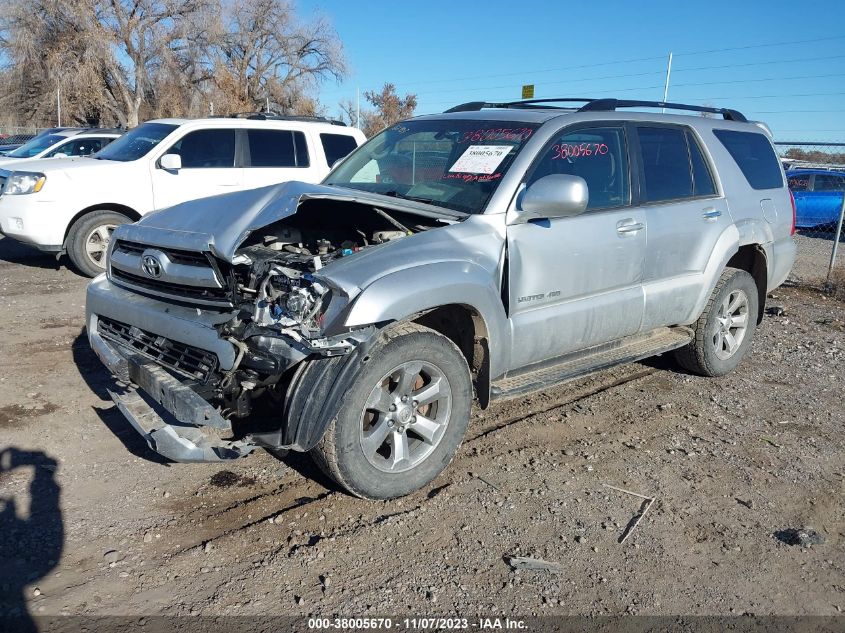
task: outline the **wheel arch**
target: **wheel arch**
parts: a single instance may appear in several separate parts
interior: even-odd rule
[[[494,379],[506,371],[510,358],[510,330],[495,275],[472,261],[446,261],[408,268],[383,276],[365,288],[355,299],[345,319],[345,327],[352,328],[395,322],[425,320],[420,322],[454,339],[465,340],[480,338],[479,344],[485,347],[487,380]],[[472,327],[472,335],[455,335],[455,327],[442,323],[450,317],[459,318],[466,328]],[[456,341],[464,352],[470,367],[477,366],[475,350]]]
[[[141,214],[130,207],[117,203],[100,203],[86,207],[81,210],[71,219],[66,228],[62,244],[66,250],[68,239],[73,229],[77,222],[90,213],[97,211],[113,211],[128,216],[133,223],[141,218]]]
[[[762,321],[764,313],[767,293],[768,271],[767,259],[765,251],[761,245],[754,243],[741,245],[737,252],[728,260],[726,267],[741,269],[749,273],[753,278],[758,291],[758,307],[757,324]]]
[[[448,338],[459,348],[469,367],[472,381],[480,407],[484,410],[490,403],[490,335],[484,317],[472,306],[464,304],[449,304],[436,307],[413,316],[406,320],[429,328]]]

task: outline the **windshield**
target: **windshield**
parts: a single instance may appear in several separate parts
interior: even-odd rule
[[[404,121],[383,131],[353,153],[326,178],[324,183],[420,201],[466,213],[481,213],[515,157],[537,128],[539,124],[506,122],[491,120],[454,120],[439,119]]]
[[[36,137],[12,151],[7,153],[5,156],[17,158],[29,158],[37,155],[62,140],[66,139],[66,136],[56,135],[46,135],[48,136]]]
[[[147,154],[167,136],[179,126],[174,125],[158,123],[144,123],[115,140],[94,155],[94,159],[111,160],[125,162],[137,160]]]

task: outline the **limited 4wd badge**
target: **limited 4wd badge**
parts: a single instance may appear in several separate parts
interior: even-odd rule
[[[505,145],[471,145],[467,149],[452,166],[448,171],[453,172],[475,174],[492,174],[502,162],[511,150],[513,146]]]

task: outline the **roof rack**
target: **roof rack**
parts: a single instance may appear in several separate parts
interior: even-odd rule
[[[731,109],[656,101],[607,99],[569,98],[547,98],[498,103],[480,102],[471,102],[458,105],[445,112],[449,113],[471,111],[476,111],[486,108],[555,108],[559,107],[548,104],[563,103],[585,103],[580,107],[574,109],[579,112],[600,111],[613,111],[619,108],[646,107],[720,114],[726,120],[742,122],[747,122],[746,117],[738,111]]]
[[[340,126],[347,126],[344,122],[339,120],[329,119],[325,117],[317,116],[291,115],[285,115],[272,111],[268,112],[247,112],[235,113],[228,115],[219,115],[211,118],[240,118],[252,120],[280,120],[289,121],[320,122]]]

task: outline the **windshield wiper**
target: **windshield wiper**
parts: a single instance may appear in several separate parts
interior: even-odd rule
[[[406,195],[400,194],[395,190],[391,190],[380,195],[382,195],[409,200],[433,205],[436,206],[441,206],[443,205],[438,205],[437,201],[427,198]]]

